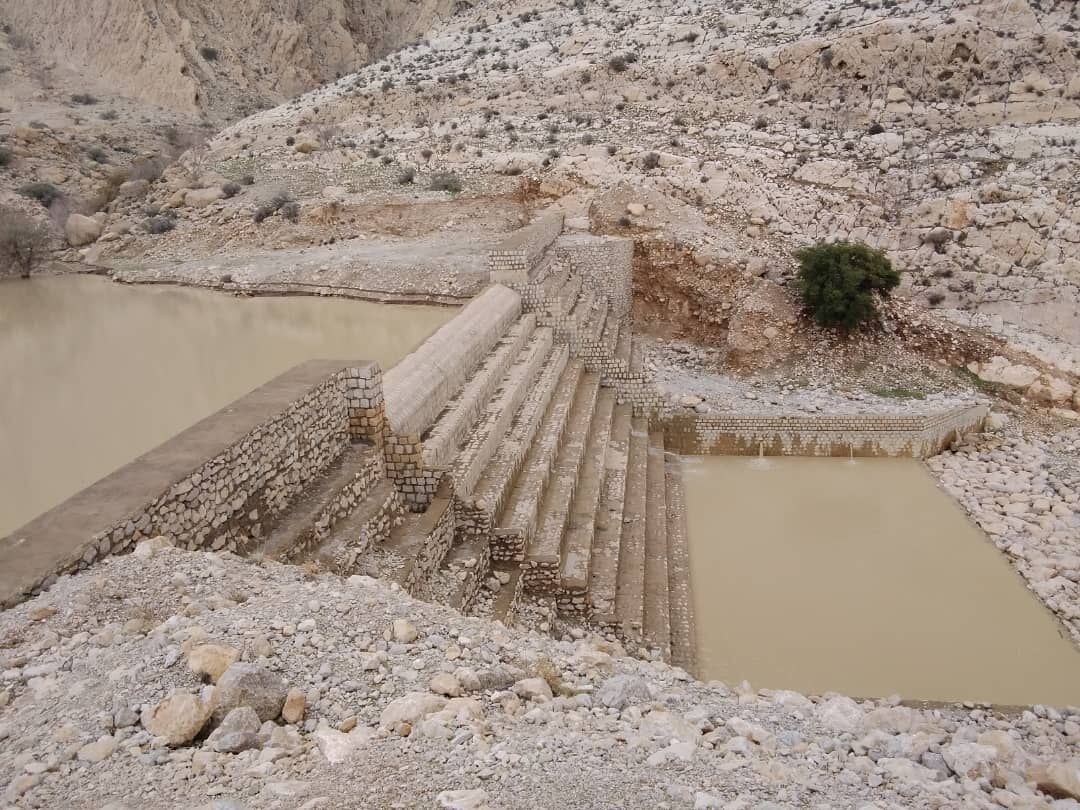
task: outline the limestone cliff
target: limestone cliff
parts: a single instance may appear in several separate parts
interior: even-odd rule
[[[39,56],[94,75],[124,94],[180,112],[233,116],[253,111],[352,71],[412,39],[450,11],[451,0],[228,0],[7,0],[0,17]]]

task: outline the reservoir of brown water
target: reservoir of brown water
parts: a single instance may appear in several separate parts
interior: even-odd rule
[[[1080,655],[1050,613],[1024,586],[1020,576],[916,460],[715,457],[687,458],[684,465],[700,677],[813,694],[835,691],[862,697],[898,695],[906,699],[954,701],[970,700],[1009,704],[1080,705]]]
[[[48,277],[0,283],[0,538],[110,472],[300,362],[313,358],[377,360],[386,370],[455,314],[455,308],[393,305],[317,297],[241,298],[204,290],[174,287],[124,286],[96,277]]]

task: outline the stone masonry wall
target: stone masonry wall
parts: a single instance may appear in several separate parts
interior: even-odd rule
[[[488,253],[488,264],[492,282],[515,287],[528,283],[534,270],[540,265],[540,261],[548,247],[562,232],[563,224],[563,215],[559,213],[545,215],[533,223],[514,232]]]
[[[422,510],[431,500],[441,477],[441,470],[426,469],[423,459],[423,436],[452,397],[521,313],[521,299],[517,293],[503,285],[493,285],[487,289],[413,352],[385,375],[384,384],[385,424],[383,434],[387,474],[398,486],[406,505],[414,511]]]
[[[559,236],[554,245],[556,257],[560,264],[581,277],[585,287],[607,299],[614,317],[621,322],[626,322],[630,314],[632,302],[632,272],[633,240],[619,237],[604,237],[587,234],[564,234]]]
[[[248,551],[260,542],[295,497],[339,456],[349,442],[363,434],[360,425],[381,423],[377,392],[379,369],[374,363],[346,367],[326,360],[301,364],[100,481],[0,541],[14,555],[16,546],[34,543],[37,557],[12,576],[15,581],[0,597],[8,604],[49,585],[59,575],[85,568],[101,557],[130,550],[139,540],[164,534],[181,547]],[[381,475],[382,460],[374,453],[367,478]]]
[[[925,457],[936,454],[963,433],[981,429],[988,412],[986,405],[974,405],[928,416],[854,414],[850,415],[807,415],[789,416],[733,414],[710,415],[682,414],[668,415],[663,421],[666,448],[681,454],[838,456]]]
[[[433,575],[453,545],[454,537],[455,515],[452,498],[452,487],[446,482],[441,482],[429,507],[413,528],[418,538],[418,552],[402,583],[403,588],[418,599],[430,595],[427,590],[433,581]]]
[[[353,478],[321,512],[315,519],[313,524],[299,536],[284,558],[291,561],[300,558],[310,550],[319,546],[329,537],[337,523],[352,513],[371,493],[377,484],[386,477],[383,451],[381,447],[372,447],[365,455],[360,467]]]

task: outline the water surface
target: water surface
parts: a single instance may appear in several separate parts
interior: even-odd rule
[[[9,533],[105,475],[296,364],[313,358],[378,360],[386,370],[456,313],[454,308],[394,305],[314,297],[241,298],[211,291],[174,287],[124,286],[96,277],[46,277],[0,282],[0,537]]]
[[[698,637],[699,676],[735,683],[747,678],[754,687],[794,689],[808,694],[835,691],[866,697],[900,694],[903,698],[1024,704],[1080,705],[1080,655],[1049,612],[1025,587],[1017,572],[916,460],[715,457],[687,458],[685,468],[692,579]]]

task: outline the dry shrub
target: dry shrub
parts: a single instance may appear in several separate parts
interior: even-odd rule
[[[29,277],[32,271],[47,255],[50,245],[50,235],[47,227],[19,211],[7,208],[0,208],[0,274],[17,274],[24,278]]]

